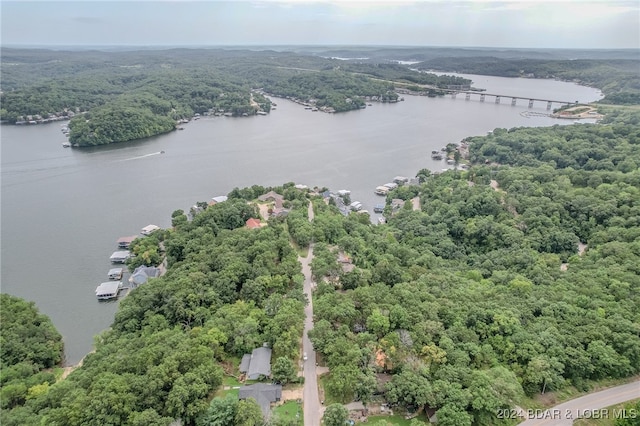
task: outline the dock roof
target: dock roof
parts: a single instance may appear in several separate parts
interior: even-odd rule
[[[148,235],[153,232],[160,229],[160,227],[156,225],[151,224],[142,228],[141,233],[141,234],[146,235]]]
[[[137,238],[137,236],[127,236],[123,237],[120,237],[117,241],[118,245],[127,244],[127,245]]]
[[[117,293],[119,289],[123,282],[117,281],[109,281],[100,284],[96,289],[96,296],[100,297],[101,296],[106,296],[114,294],[118,294]]]
[[[110,257],[111,260],[124,260],[128,259],[131,255],[130,251],[126,250],[122,250],[124,251],[115,251]]]

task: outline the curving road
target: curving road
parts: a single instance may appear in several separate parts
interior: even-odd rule
[[[305,379],[303,391],[303,402],[304,426],[319,426],[322,414],[318,391],[316,368],[316,355],[311,342],[308,337],[308,331],[313,328],[312,282],[310,264],[313,258],[313,244],[311,244],[306,258],[299,257],[298,259],[302,266],[302,271],[304,275],[304,292],[307,296],[309,303],[305,308],[305,322],[303,336],[303,350],[307,355],[307,360],[304,361],[303,372]],[[310,202],[308,213],[309,221],[313,221],[314,217],[313,208]]]
[[[598,416],[613,419],[620,416],[621,412],[615,413],[604,409],[607,407],[640,398],[640,381],[634,381],[634,382],[590,394],[568,401],[545,410],[525,412],[527,420],[519,424],[519,426],[569,426],[573,424],[573,421],[581,417],[589,418],[587,417],[595,418]],[[640,418],[640,413],[635,414]],[[633,413],[625,413],[630,416]]]

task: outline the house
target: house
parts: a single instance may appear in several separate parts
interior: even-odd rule
[[[276,208],[283,208],[284,197],[281,195],[273,191],[269,191],[269,192],[258,197],[258,200],[262,202],[274,202]]]
[[[148,267],[145,265],[141,265],[134,270],[130,276],[129,281],[132,287],[136,287],[139,285],[143,284],[150,278],[155,278],[159,276],[161,272],[159,268],[153,267]]]
[[[279,401],[282,396],[282,386],[278,385],[263,383],[257,383],[252,385],[242,386],[239,390],[238,398],[241,400],[251,398],[255,399],[258,404],[261,408],[265,420],[269,418],[270,413],[271,403]]]
[[[265,346],[254,349],[251,354],[245,354],[242,359],[239,367],[239,371],[246,374],[247,379],[252,380],[256,380],[261,376],[269,377],[271,374],[271,349]]]
[[[162,228],[156,225],[151,224],[146,226],[141,230],[141,234],[147,236],[151,234],[153,232]]]
[[[254,229],[262,227],[262,224],[259,219],[251,218],[246,221],[246,227],[250,229]]]

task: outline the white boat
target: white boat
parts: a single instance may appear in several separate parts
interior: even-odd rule
[[[355,201],[350,204],[350,209],[353,211],[358,211],[362,209],[362,203],[358,202],[359,201]]]
[[[387,183],[382,186],[389,188],[387,189],[392,190],[393,190],[397,188],[399,186],[395,183]]]
[[[62,147],[66,148],[71,147],[71,143],[69,142],[64,142],[63,144],[62,142]]]
[[[391,189],[385,186],[377,186],[374,192],[376,195],[380,195],[383,196],[387,195],[390,190]]]

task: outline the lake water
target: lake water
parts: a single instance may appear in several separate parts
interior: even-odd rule
[[[404,96],[405,101],[394,104],[374,104],[364,110],[335,114],[312,112],[292,102],[274,98],[278,108],[267,116],[241,118],[219,117],[203,118],[185,125],[183,130],[137,142],[86,149],[65,149],[60,145],[66,140],[58,123],[30,126],[1,126],[1,291],[35,302],[41,311],[49,316],[64,337],[67,364],[76,364],[93,346],[93,337],[111,324],[119,302],[100,303],[95,299],[94,288],[104,280],[111,266],[109,259],[119,237],[137,234],[147,224],[169,227],[172,212],[229,192],[232,188],[260,184],[266,186],[291,182],[352,191],[352,199],[361,201],[369,211],[383,199],[373,195],[373,189],[399,175],[411,177],[422,167],[440,171],[446,164],[429,159],[431,152],[469,136],[485,134],[497,127],[544,126],[569,123],[545,117],[526,118],[520,114],[528,110],[525,100],[512,108],[509,98],[496,105],[491,97],[483,104],[477,98],[467,101],[460,94],[457,99]],[[472,76],[474,87],[505,95],[590,102],[601,98],[599,90],[555,81]],[[546,113],[546,104],[538,102],[531,111]]]

